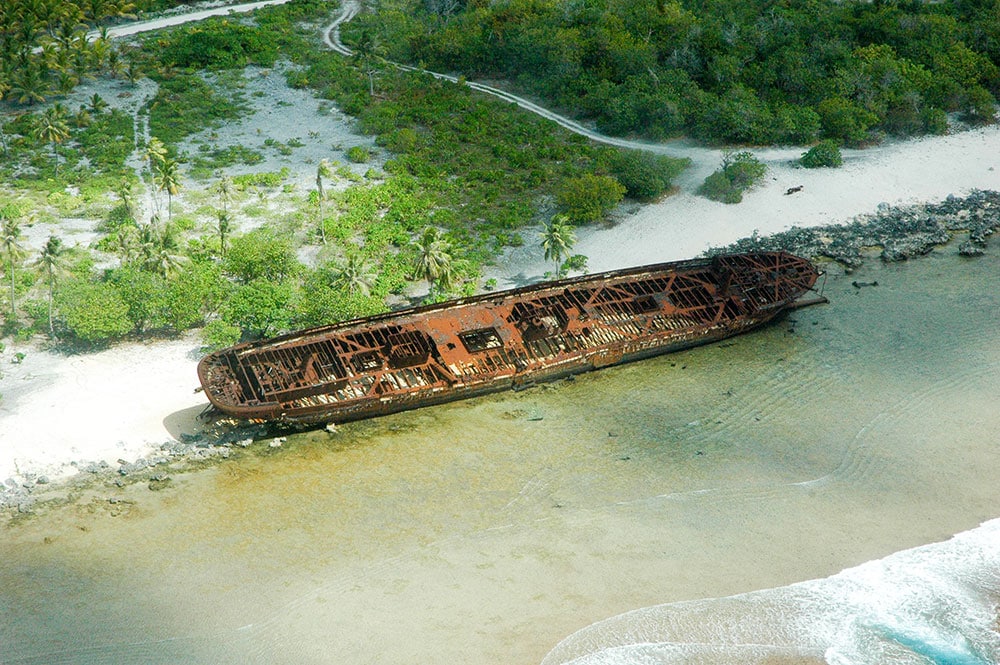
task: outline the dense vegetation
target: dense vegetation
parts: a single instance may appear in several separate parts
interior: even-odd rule
[[[144,161],[139,172],[125,165],[135,139],[131,119],[98,100],[76,112],[57,104],[61,133],[44,133],[50,110],[26,113],[2,127],[11,156],[0,168],[21,194],[0,199],[5,228],[4,278],[11,277],[5,332],[24,337],[40,333],[89,345],[131,335],[170,334],[205,325],[205,338],[213,346],[386,310],[388,300],[402,301],[404,290],[413,279],[430,281],[432,299],[479,289],[479,269],[503,247],[523,242],[520,230],[563,211],[556,244],[543,250],[558,272],[585,267],[585,257],[571,255],[571,224],[600,219],[626,195],[645,201],[666,193],[684,161],[596,146],[510,105],[474,93],[468,88],[384,66],[377,57],[344,58],[316,47],[316,26],[299,26],[304,19],[325,20],[330,7],[315,0],[301,0],[242,19],[218,18],[144,37],[142,47],[125,47],[121,56],[156,82],[159,90],[144,111],[153,140],[139,149]],[[363,176],[330,160],[314,165],[316,188],[303,193],[286,184],[286,173],[255,173],[227,178],[216,170],[233,163],[254,164],[263,148],[293,157],[296,145],[262,136],[263,146],[200,147],[192,156],[180,144],[194,132],[234,118],[247,109],[241,90],[245,65],[274,66],[277,53],[299,65],[289,69],[289,82],[333,100],[355,117],[391,158]],[[46,259],[25,249],[23,232],[39,218],[37,211],[103,218],[95,252],[65,248],[56,236]],[[114,160],[88,154],[88,123],[104,128]],[[137,219],[135,200],[144,188],[155,196],[154,219]],[[369,149],[355,146],[341,154],[349,162],[363,166],[373,158]],[[242,234],[235,230],[234,219],[264,217],[262,228]],[[68,191],[95,180],[104,188],[87,199]],[[306,265],[297,257],[304,244],[317,257]],[[265,211],[271,199],[287,210],[278,216]],[[185,211],[170,203],[184,189]],[[32,205],[14,203],[28,193]]]
[[[655,3],[626,0],[503,0],[499,1],[383,0],[380,12],[356,18],[344,31],[357,42],[363,35],[376,34],[389,58],[474,77],[504,78],[559,105],[594,119],[602,130],[617,134],[635,133],[662,138],[684,133],[707,141],[739,144],[808,143],[822,137],[861,145],[883,136],[944,132],[947,113],[957,112],[970,122],[991,122],[995,117],[995,100],[1000,90],[1000,3],[995,0],[912,1],[900,0],[661,0]]]
[[[101,74],[137,78],[141,73],[130,67],[104,33],[88,41],[87,31],[120,19],[135,17],[138,12],[159,10],[181,4],[180,0],[6,0],[0,6],[0,98],[27,105],[34,105],[52,97],[68,93],[82,80]]]
[[[4,333],[22,337],[41,334],[90,345],[130,335],[173,334],[201,325],[212,345],[373,313],[403,301],[411,280],[427,280],[432,300],[481,288],[480,269],[505,247],[531,241],[559,273],[585,266],[586,257],[572,255],[574,225],[601,220],[625,197],[648,201],[669,192],[683,161],[595,145],[507,104],[457,85],[386,65],[384,57],[506,80],[596,121],[606,131],[664,137],[685,133],[707,141],[756,144],[774,142],[819,143],[802,158],[806,166],[836,166],[840,146],[870,143],[885,135],[945,131],[950,111],[973,123],[993,121],[1000,84],[1000,14],[997,0],[934,3],[692,0],[638,4],[615,0],[506,0],[494,2],[383,0],[379,13],[361,15],[344,29],[356,56],[350,59],[318,48],[315,21],[327,21],[331,7],[321,0],[299,0],[243,18],[218,18],[144,37],[141,46],[115,49],[105,40],[85,41],[82,26],[135,12],[137,4],[121,0],[25,0],[0,7],[1,91],[18,112],[1,127],[0,255],[6,310]],[[297,192],[281,171],[225,176],[227,165],[257,163],[266,149],[294,157],[296,145],[262,136],[263,145],[218,147],[202,142],[194,155],[181,148],[186,136],[236,117],[247,108],[240,90],[246,65],[287,67],[288,82],[335,103],[375,138],[378,148],[333,148],[356,169],[324,159],[315,168],[315,188]],[[75,110],[55,101],[82,79],[97,75],[156,81],[158,93],[137,119],[112,108],[98,96]],[[764,174],[763,166],[746,151],[728,153],[719,170],[704,182],[703,195],[733,203]],[[67,248],[56,234],[39,250],[26,250],[25,232],[33,223],[67,217],[101,220],[101,236],[91,248]],[[155,196],[154,219],[138,219],[136,201],[143,190]],[[43,20],[42,5],[62,11],[61,20]],[[153,139],[147,144],[133,129],[146,121]],[[541,225],[544,231],[524,240],[524,228]],[[240,234],[236,218],[260,228]],[[172,205],[183,190],[185,206]]]

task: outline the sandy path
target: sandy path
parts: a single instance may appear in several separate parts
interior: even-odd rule
[[[221,16],[236,13],[248,13],[263,7],[285,4],[291,0],[261,0],[256,2],[214,7],[179,13],[148,20],[138,21],[108,28],[107,33],[110,38],[117,38],[202,20],[215,16]],[[89,39],[93,39],[99,35],[99,31],[92,31],[87,35]]]

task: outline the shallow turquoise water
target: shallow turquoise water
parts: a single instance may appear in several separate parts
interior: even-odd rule
[[[574,381],[438,407],[290,438],[280,449],[258,443],[248,456],[203,471],[174,477],[167,490],[101,487],[94,498],[6,529],[0,547],[0,661],[15,663],[183,662],[298,663],[539,663],[563,639],[602,620],[631,610],[772,588],[816,578],[974,527],[996,515],[1000,373],[1000,260],[992,256],[965,262],[950,249],[908,264],[882,266],[873,261],[856,275],[829,278],[830,305],[804,309],[763,330],[715,345],[580,377]],[[790,634],[786,619],[801,606],[779,600],[746,634],[775,641],[768,627]],[[809,652],[785,651],[783,657],[822,663],[822,644],[808,637]],[[724,653],[699,662],[734,662]],[[851,280],[880,284],[856,290]]]

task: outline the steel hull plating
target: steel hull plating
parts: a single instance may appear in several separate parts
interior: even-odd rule
[[[270,340],[238,345],[207,356],[199,365],[199,377],[211,402],[221,413],[243,419],[302,426],[362,419],[529,385],[716,341],[764,324],[791,306],[813,286],[819,273],[805,260],[783,253],[758,253],[655,265],[543,284],[302,331]]]

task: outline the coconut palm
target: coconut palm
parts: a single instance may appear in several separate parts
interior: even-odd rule
[[[46,275],[48,284],[48,319],[50,336],[54,338],[53,311],[53,303],[56,278],[63,266],[63,249],[62,240],[56,236],[50,236],[48,240],[42,249],[39,259],[39,263]]]
[[[569,256],[570,252],[576,241],[576,237],[571,224],[565,215],[555,215],[540,233],[541,245],[544,251],[544,258],[555,262],[556,269],[554,275],[559,275],[563,259]]]
[[[139,240],[139,228],[134,224],[123,224],[116,229],[114,237],[114,248],[115,252],[119,257],[122,264],[127,264],[138,258],[140,253]]]
[[[223,257],[225,256],[227,247],[227,240],[232,230],[230,213],[224,209],[216,211],[217,219],[217,231],[219,236],[220,246],[220,252]]]
[[[130,60],[125,69],[125,76],[129,83],[133,85],[143,78],[144,74],[135,62]]]
[[[20,222],[13,216],[0,211],[0,239],[3,251],[7,259],[7,270],[10,281],[10,315],[12,319],[16,316],[15,269],[16,264],[23,258],[25,250],[19,241],[21,236]]]
[[[107,109],[109,105],[107,101],[98,93],[94,93],[89,102],[89,109],[92,115],[99,115]]]
[[[38,102],[43,102],[49,90],[49,83],[43,76],[36,65],[30,64],[18,69],[12,80],[9,96],[21,104],[33,105]]]
[[[323,177],[332,177],[332,171],[328,160],[322,159],[317,166],[316,179],[318,207],[319,207],[319,215],[318,226],[320,239],[322,244],[326,244],[324,204],[325,198],[325,193],[323,185]]]
[[[228,212],[228,204],[232,201],[233,189],[233,182],[231,177],[220,174],[220,178],[215,187],[215,191],[219,196],[219,197],[223,212]]]
[[[73,125],[78,128],[85,128],[89,126],[93,123],[93,118],[90,112],[86,107],[81,105],[77,113],[72,118]]]
[[[67,114],[65,108],[60,104],[55,104],[41,114],[34,129],[34,133],[37,138],[49,144],[55,161],[55,170],[58,177],[59,156],[55,147],[70,137],[70,131],[66,120]]]
[[[428,227],[416,244],[418,252],[414,273],[418,279],[425,279],[444,290],[449,289],[454,281],[453,249],[450,243],[442,237],[438,229],[434,227]]]
[[[155,178],[155,183],[160,191],[166,191],[168,198],[168,222],[172,220],[172,196],[177,194],[181,187],[181,175],[178,162],[168,157],[160,161]]]
[[[160,200],[157,194],[158,190],[156,186],[156,175],[162,163],[166,160],[168,153],[166,147],[160,139],[154,137],[150,139],[145,152],[145,158],[149,166],[150,180],[153,204],[158,213],[160,206]]]
[[[181,255],[176,232],[173,226],[169,224],[160,229],[158,224],[151,223],[139,229],[138,238],[139,251],[142,261],[142,267],[165,278],[177,271],[186,259]]]
[[[356,252],[350,252],[346,257],[344,261],[335,267],[333,275],[333,285],[344,289],[353,294],[360,293],[366,296],[370,295],[376,276],[363,256]]]
[[[152,169],[156,164],[165,160],[167,156],[167,148],[161,140],[155,137],[152,137],[147,145],[146,153],[145,156]]]
[[[135,203],[132,181],[125,177],[122,177],[114,191],[120,198],[129,218],[135,220],[137,213]]]
[[[381,56],[384,51],[382,44],[378,38],[372,30],[366,28],[362,30],[354,49],[354,57],[358,64],[365,72],[369,80],[370,95],[374,97],[374,78],[378,71],[377,62],[381,60]]]

